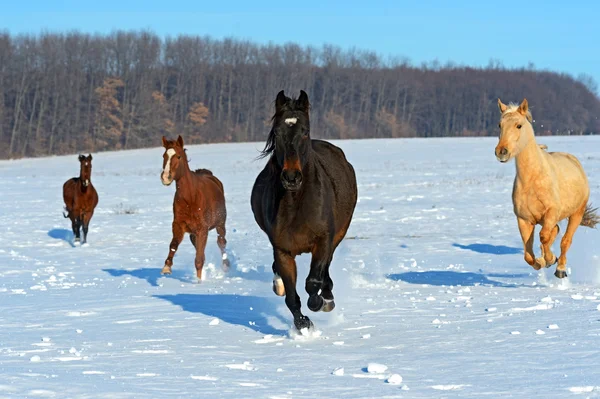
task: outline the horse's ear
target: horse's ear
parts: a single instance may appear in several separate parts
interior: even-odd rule
[[[177,144],[182,148],[184,147],[184,143],[183,139],[180,134],[177,139]]]
[[[286,103],[288,99],[287,98],[285,95],[284,90],[281,90],[277,95],[275,103],[276,107],[276,112],[278,112]]]
[[[310,107],[310,105],[307,93],[303,90],[300,90],[300,95],[297,101],[297,106],[303,110],[303,111],[308,112]]]
[[[167,148],[168,141],[167,140],[165,136],[162,136],[162,141],[163,147]]]
[[[526,99],[524,98],[518,109],[518,111],[521,115],[526,116],[527,116],[528,110],[528,103]]]
[[[85,160],[85,156],[81,154],[79,154],[78,159],[81,163],[82,162]]]
[[[500,98],[498,98],[498,106],[501,113],[503,113],[507,110],[507,106],[501,102]]]
[[[87,157],[89,161],[93,161],[91,160],[93,159],[91,154],[88,154],[88,157]]]

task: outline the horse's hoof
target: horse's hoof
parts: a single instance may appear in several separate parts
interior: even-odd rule
[[[278,296],[284,296],[285,294],[285,288],[282,279],[277,275],[275,275],[273,279],[273,292]]]
[[[320,295],[313,295],[309,297],[307,304],[309,309],[314,312],[319,312],[317,311],[323,310],[322,309],[324,305],[324,300],[322,296]]]
[[[545,266],[548,268],[556,264],[557,264],[558,260],[559,259],[555,256],[554,255],[554,260],[550,263]]]
[[[164,266],[161,271],[161,275],[168,275],[172,274],[171,267],[167,266]]]
[[[331,312],[335,307],[335,303],[333,299],[329,300],[330,299],[324,299],[323,305],[321,309],[321,311],[326,312]]]
[[[535,259],[535,263],[533,266],[533,267],[535,270],[539,270],[543,268],[549,267],[549,265],[547,265],[545,260],[543,257],[539,257]]]
[[[230,269],[230,264],[229,260],[225,258],[222,263],[222,268],[224,272],[228,272]]]
[[[315,326],[313,324],[308,317],[304,316],[300,316],[300,317],[294,319],[294,324],[298,332],[302,333],[303,328],[304,329],[311,329]]]
[[[74,242],[80,242],[80,238],[79,237],[75,237],[77,238],[74,238]]]
[[[557,278],[561,279],[567,277],[567,274],[565,270],[561,270],[557,269],[554,274]]]

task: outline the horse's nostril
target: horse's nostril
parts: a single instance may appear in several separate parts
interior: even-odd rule
[[[504,156],[507,155],[508,151],[506,148],[502,148],[501,152],[500,150],[500,155]]]
[[[302,180],[302,176],[300,172],[301,171],[293,170],[284,170],[282,173],[282,180],[289,184],[299,184]]]

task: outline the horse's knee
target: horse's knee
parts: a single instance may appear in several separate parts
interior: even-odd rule
[[[323,282],[324,281],[311,278],[310,278],[306,280],[305,289],[307,293],[311,296],[316,295],[318,292],[323,286]]]
[[[543,230],[540,233],[540,242],[544,245],[548,244],[551,238],[552,230],[549,231],[545,229],[541,229]]]

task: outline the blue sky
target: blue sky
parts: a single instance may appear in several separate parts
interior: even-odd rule
[[[485,66],[491,58],[500,60],[507,66],[525,66],[531,62],[538,68],[570,73],[575,76],[585,72],[600,83],[600,1],[492,1],[486,0],[422,1],[362,1],[348,0],[254,1],[238,0],[216,1],[197,0],[147,1],[104,0],[100,2],[76,1],[4,1],[0,15],[0,28],[13,33],[31,33],[72,30],[106,33],[116,29],[149,29],[162,36],[183,33],[249,39],[261,43],[282,43],[292,41],[301,44],[335,44],[345,48],[354,47],[373,50],[383,55],[395,55],[407,57],[415,64],[436,59],[443,63],[450,61],[460,64]]]

